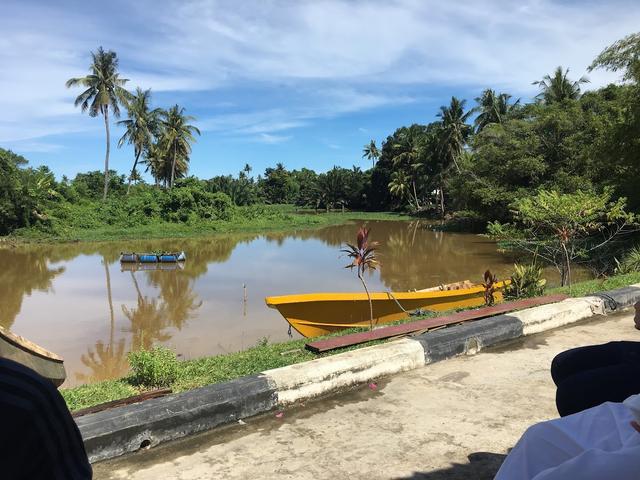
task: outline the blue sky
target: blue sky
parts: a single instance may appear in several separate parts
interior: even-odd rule
[[[576,78],[584,74],[594,56],[614,41],[640,28],[640,3],[632,1],[477,0],[473,1],[385,0],[287,0],[199,1],[181,0],[92,1],[2,0],[0,23],[0,145],[26,156],[33,165],[48,164],[58,176],[102,168],[104,157],[104,126],[102,120],[88,117],[72,106],[78,92],[64,88],[66,79],[86,74],[90,51],[101,45],[118,53],[122,75],[130,80],[128,87],[152,88],[154,105],[166,107],[179,102],[194,117],[203,134],[193,148],[191,172],[203,178],[237,172],[248,162],[257,174],[279,161],[289,168],[309,167],[323,172],[334,165],[366,167],[369,163],[361,158],[362,146],[372,138],[379,142],[401,125],[433,121],[440,105],[446,104],[452,95],[468,99],[468,105],[487,86],[527,99],[537,92],[531,83],[559,65],[570,68]],[[122,172],[130,168],[133,153],[130,147],[114,148],[122,130],[113,127],[112,167]],[[592,72],[590,89],[617,80],[616,74]]]

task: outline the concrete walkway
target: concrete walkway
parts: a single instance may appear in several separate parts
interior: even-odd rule
[[[234,425],[119,459],[96,464],[94,470],[96,479],[173,479],[190,480],[216,478],[235,479],[278,478],[289,479],[491,479],[508,451],[529,424],[557,416],[554,401],[555,389],[549,374],[550,361],[558,353],[572,347],[615,340],[640,340],[640,333],[634,327],[631,312],[619,314],[532,336],[506,347],[485,351],[475,356],[455,358],[399,375],[362,389],[286,410],[280,419],[273,414],[247,420],[246,425]]]

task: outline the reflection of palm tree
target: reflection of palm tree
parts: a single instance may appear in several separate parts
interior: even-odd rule
[[[193,312],[201,306],[202,302],[198,302],[197,294],[193,290],[193,280],[187,276],[182,272],[175,271],[171,272],[155,271],[149,272],[149,278],[152,284],[158,286],[160,290],[160,297],[163,302],[163,312],[165,315],[165,321],[167,325],[171,325],[180,330],[193,315]]]
[[[112,296],[111,284],[110,273],[107,260],[103,255],[103,263],[105,270],[106,280],[107,294],[107,298],[109,307],[110,315],[110,339],[109,344],[113,346],[115,324],[113,303]]]
[[[89,375],[79,373],[75,375],[79,381],[85,383],[93,382],[122,377],[128,371],[128,364],[125,349],[125,339],[120,339],[114,347],[113,343],[106,345],[101,341],[96,342],[95,350],[89,349],[87,353],[81,356],[81,360],[84,365],[92,371]]]
[[[94,382],[123,376],[128,369],[128,364],[126,359],[125,344],[124,338],[114,344],[115,322],[111,284],[111,280],[108,259],[103,255],[102,263],[105,269],[106,285],[110,319],[110,332],[108,345],[106,345],[100,340],[96,342],[95,350],[89,349],[86,354],[81,355],[81,360],[84,365],[91,370],[91,374],[88,375],[80,373],[76,374],[77,379],[84,383]]]
[[[122,309],[124,314],[130,322],[131,326],[130,332],[133,334],[132,343],[132,350],[142,349],[140,348],[149,349],[157,341],[164,341],[168,340],[172,337],[163,331],[166,326],[164,319],[166,318],[164,305],[158,305],[157,299],[150,299],[142,295],[140,288],[133,271],[130,271],[131,275],[137,295],[137,307],[131,310],[122,304]]]
[[[122,304],[122,310],[125,316],[129,321],[131,326],[128,332],[132,333],[132,342],[131,349],[134,350],[151,348],[155,342],[163,342],[169,340],[172,336],[163,331],[166,326],[164,319],[166,318],[163,305],[159,305],[157,299],[150,299],[147,297],[138,296],[137,308],[131,309]]]

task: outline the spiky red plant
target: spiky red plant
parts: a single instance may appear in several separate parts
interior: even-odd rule
[[[492,274],[490,270],[486,270],[484,274],[484,281],[482,285],[485,289],[484,296],[486,306],[491,306],[495,302],[494,293],[496,289],[495,285],[498,281],[497,276]]]
[[[373,329],[373,311],[371,298],[365,281],[362,274],[368,269],[375,270],[379,263],[377,260],[375,252],[378,242],[368,242],[369,230],[363,226],[358,229],[356,246],[347,242],[346,248],[340,250],[353,260],[351,263],[344,268],[357,268],[357,275],[361,282],[364,288],[368,298],[370,309],[370,329]]]

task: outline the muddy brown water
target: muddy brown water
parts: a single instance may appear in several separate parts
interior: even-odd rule
[[[339,251],[345,241],[355,242],[356,222],[321,229],[264,234],[222,235],[206,238],[43,245],[0,250],[0,324],[64,357],[68,375],[65,387],[122,376],[127,370],[127,352],[156,344],[167,344],[185,359],[237,351],[250,347],[266,337],[272,342],[289,339],[288,324],[277,311],[265,307],[264,296],[324,291],[360,291],[361,285],[353,272],[343,267],[349,262]],[[478,281],[487,267],[503,279],[511,273],[513,259],[498,250],[494,243],[479,235],[435,232],[419,221],[370,221],[371,239],[379,242],[380,269],[368,275],[367,282],[372,291],[407,290],[467,279]],[[183,268],[174,270],[132,271],[120,267],[120,251],[173,251],[184,250],[188,258]],[[548,271],[552,281],[556,273]]]

